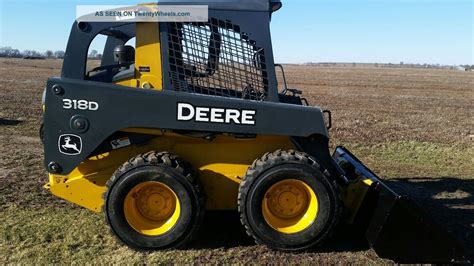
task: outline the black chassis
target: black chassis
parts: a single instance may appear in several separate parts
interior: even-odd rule
[[[187,93],[168,90],[159,91],[130,88],[118,85],[100,82],[61,78],[50,78],[47,84],[45,101],[46,109],[44,115],[44,141],[45,165],[51,173],[67,174],[93,153],[98,146],[114,133],[126,128],[149,128],[173,130],[239,134],[252,135],[276,135],[291,136],[296,147],[313,155],[328,169],[332,169],[333,165],[328,148],[328,133],[325,125],[323,112],[320,108],[300,105],[271,102],[263,102]],[[192,121],[177,121],[177,103],[188,103],[194,106],[198,106],[255,111],[255,125],[196,122]],[[80,154],[74,155],[61,154],[58,143],[59,137],[65,134],[79,135],[82,140],[82,150]],[[67,109],[63,108],[63,99],[85,100],[99,103],[97,111]],[[79,127],[75,126],[78,121],[83,124]]]

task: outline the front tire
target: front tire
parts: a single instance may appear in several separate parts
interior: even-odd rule
[[[240,185],[238,203],[241,221],[246,228],[248,234],[254,238],[257,243],[264,244],[273,249],[284,251],[300,251],[309,249],[320,244],[330,236],[341,215],[342,200],[336,182],[325,174],[324,170],[312,157],[305,153],[294,151],[278,151],[266,154],[261,158],[255,161],[249,169]]]
[[[107,189],[104,195],[105,204],[103,209],[108,223],[113,233],[125,244],[135,249],[165,249],[182,247],[194,237],[202,220],[204,209],[204,203],[197,178],[192,174],[190,165],[178,157],[165,152],[151,152],[144,154],[138,155],[122,165],[113,175],[107,185]]]

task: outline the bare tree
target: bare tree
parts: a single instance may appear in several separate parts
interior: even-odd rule
[[[33,55],[33,51],[29,50],[24,50],[22,53],[23,57],[28,57]]]
[[[37,51],[28,49],[21,52],[17,49],[14,49],[10,47],[0,47],[0,57],[18,58],[33,57],[38,58],[42,58],[46,57],[50,58],[54,56],[58,57],[64,57],[64,52],[62,51],[58,51],[54,52],[48,49],[45,53],[41,53]]]
[[[45,52],[45,56],[48,58],[52,58],[54,53],[52,52],[54,51],[48,50]]]
[[[0,57],[7,57],[18,58],[22,56],[21,52],[17,49],[13,49],[10,47],[0,47]]]
[[[64,58],[65,52],[61,50],[56,51],[54,52],[54,56],[57,58]]]
[[[98,51],[97,50],[93,50],[89,53],[88,57],[91,58],[96,58],[96,57],[98,53]]]
[[[0,47],[0,57],[6,57],[7,55],[7,51],[8,47]]]
[[[37,51],[33,50],[24,50],[22,54],[23,58],[43,58],[43,55]]]
[[[32,52],[32,56],[35,57],[42,57],[42,54],[40,52],[33,50]]]

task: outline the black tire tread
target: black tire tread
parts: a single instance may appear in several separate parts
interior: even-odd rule
[[[193,230],[189,234],[185,241],[182,241],[182,244],[178,246],[173,246],[173,248],[179,248],[192,241],[195,239],[198,229],[202,223],[204,216],[205,197],[202,192],[201,185],[196,174],[194,174],[192,166],[180,157],[165,151],[157,152],[159,151],[152,151],[137,155],[125,162],[117,169],[106,183],[106,189],[102,196],[104,203],[102,206],[102,212],[106,221],[106,223],[110,225],[106,214],[106,203],[109,193],[114,185],[118,182],[121,176],[132,170],[142,166],[157,165],[165,165],[175,169],[185,177],[192,185],[198,196],[199,204],[201,211],[197,220],[197,224],[193,226]],[[109,225],[109,229],[116,239],[117,239],[122,243],[124,242],[118,237]]]
[[[283,163],[298,162],[303,163],[316,168],[320,170],[329,182],[329,185],[332,186],[336,198],[337,204],[335,204],[334,219],[335,222],[329,225],[330,227],[326,232],[325,240],[332,236],[335,228],[341,219],[342,215],[342,197],[338,189],[338,185],[335,179],[330,177],[329,172],[320,165],[313,157],[306,153],[293,150],[282,150],[280,149],[273,152],[267,152],[261,157],[255,160],[248,169],[239,186],[238,195],[238,209],[240,216],[240,220],[245,229],[247,234],[254,239],[257,244],[264,244],[249,225],[247,214],[242,207],[245,202],[245,195],[249,190],[253,182],[257,179],[260,174],[274,166]],[[324,241],[318,243],[309,247],[295,250],[281,250],[284,251],[301,251],[322,245]],[[271,249],[277,249],[273,247],[269,246]]]

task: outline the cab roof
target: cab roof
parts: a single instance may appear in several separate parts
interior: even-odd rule
[[[260,11],[273,12],[278,10],[282,5],[281,0],[158,0],[157,3],[163,5],[208,5],[210,9],[227,10],[244,11]]]

